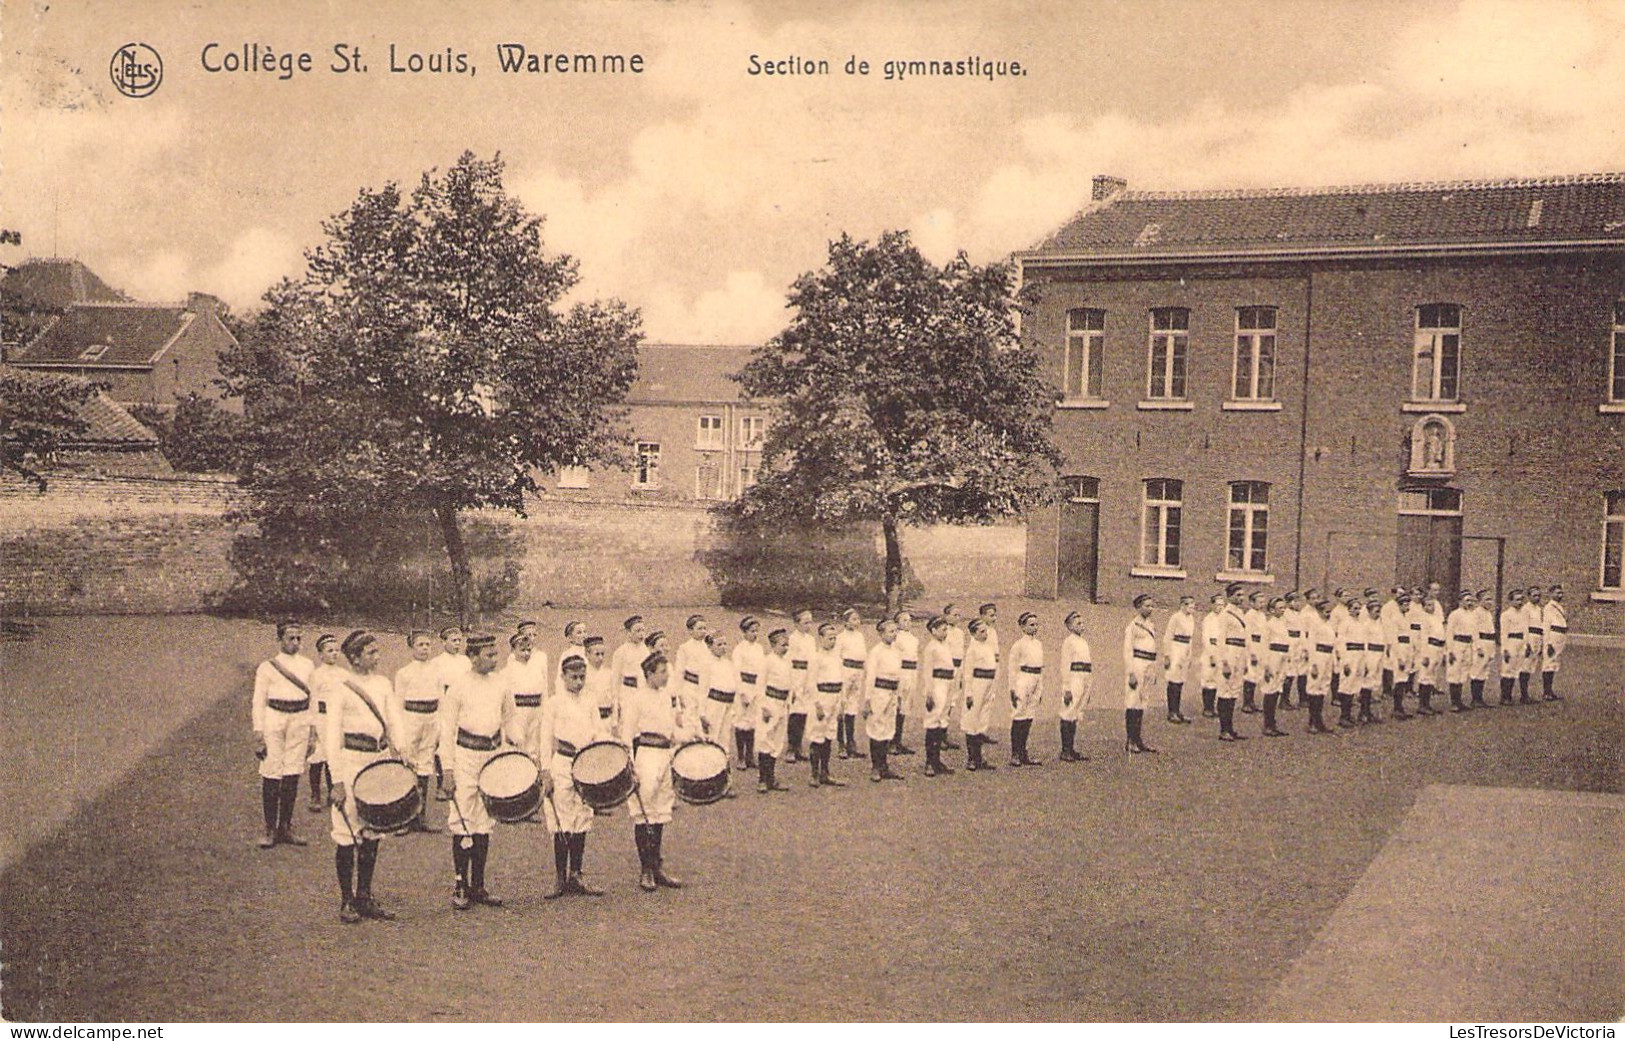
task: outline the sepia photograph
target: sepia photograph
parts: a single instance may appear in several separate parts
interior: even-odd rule
[[[1233,1024],[1397,1024],[1434,1038],[1614,1038],[1625,988],[1625,0],[485,0],[346,5],[325,0],[7,0],[0,11],[0,1006],[11,1037],[160,1039],[199,1024],[354,1024],[373,1035],[450,1024],[1076,1024],[1218,1032]]]

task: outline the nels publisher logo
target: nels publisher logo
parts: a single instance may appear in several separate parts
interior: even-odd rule
[[[127,97],[138,98],[149,96],[157,90],[163,79],[163,62],[156,50],[146,44],[133,42],[125,45],[115,52],[110,63],[110,77],[115,87]]]

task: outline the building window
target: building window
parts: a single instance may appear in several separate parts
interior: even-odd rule
[[[1625,491],[1612,491],[1605,494],[1605,508],[1601,578],[1601,589],[1613,591],[1625,591]]]
[[[1148,567],[1177,568],[1181,565],[1180,544],[1180,532],[1182,508],[1182,481],[1169,479],[1151,479],[1144,482],[1141,564]]]
[[[696,484],[695,497],[702,499],[725,499],[723,484],[723,471],[717,455],[705,455],[700,458],[696,470]]]
[[[1227,569],[1234,572],[1267,573],[1267,548],[1269,501],[1269,483],[1245,481],[1230,483]]]
[[[700,415],[698,419],[697,447],[704,449],[719,449],[723,447],[723,418],[718,415]]]
[[[1244,307],[1237,310],[1236,338],[1233,375],[1233,398],[1237,400],[1254,400],[1269,401],[1275,399],[1276,309],[1272,307]]]
[[[1074,503],[1099,503],[1099,479],[1094,477],[1072,476],[1062,478],[1062,490],[1066,501]]]
[[[661,447],[658,442],[637,442],[636,447],[637,464],[634,483],[636,487],[652,488],[659,486],[659,478]]]
[[[1429,304],[1417,308],[1413,364],[1412,399],[1416,401],[1456,401],[1459,397],[1461,324],[1460,306],[1451,304]]]
[[[757,485],[759,468],[754,465],[742,465],[739,472],[739,488],[741,493]]]
[[[1444,488],[1401,489],[1398,513],[1403,515],[1444,516],[1460,516],[1463,510],[1460,489]]]
[[[1187,396],[1186,382],[1189,322],[1189,310],[1184,308],[1160,308],[1152,310],[1148,366],[1147,398],[1154,400],[1184,400]]]
[[[1615,304],[1614,308],[1610,358],[1610,393],[1609,402],[1614,403],[1625,403],[1625,300]]]
[[[568,466],[559,469],[556,486],[560,489],[587,489],[590,485],[590,470],[583,466]]]
[[[742,450],[753,451],[761,449],[765,438],[765,417],[759,416],[745,416],[740,418],[740,445]]]
[[[1098,399],[1102,397],[1102,366],[1105,311],[1097,309],[1072,309],[1067,312],[1067,318],[1063,394],[1066,399]]]

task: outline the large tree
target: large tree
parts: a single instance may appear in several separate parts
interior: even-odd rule
[[[326,242],[308,252],[305,277],[274,286],[239,348],[222,360],[227,388],[244,399],[247,417],[239,464],[241,485],[251,493],[261,538],[311,567],[321,566],[321,545],[295,545],[300,540],[339,545],[379,512],[432,514],[449,561],[460,616],[474,614],[471,561],[458,521],[462,511],[493,506],[523,512],[525,494],[537,491],[536,477],[564,466],[617,462],[624,452],[621,403],[634,380],[641,321],[636,311],[615,300],[562,304],[579,279],[575,259],[543,249],[543,218],[529,213],[503,189],[501,156],[485,161],[465,152],[452,168],[427,172],[409,196],[393,184],[362,192],[350,207],[325,223]]]
[[[64,443],[85,432],[87,425],[80,413],[80,407],[98,393],[98,385],[75,377],[52,375],[0,365],[0,466],[34,482],[42,493],[48,487],[44,472],[49,466],[53,456]]]
[[[738,379],[747,395],[776,402],[759,483],[740,500],[739,512],[751,518],[879,521],[884,537],[886,602],[896,610],[903,586],[902,525],[992,521],[1049,499],[1059,456],[1050,436],[1056,389],[1045,379],[1036,353],[1021,347],[1015,321],[1018,308],[1014,270],[1009,264],[972,265],[963,253],[940,268],[922,256],[905,232],[893,231],[873,243],[843,237],[830,243],[827,264],[796,279],[787,298],[795,313],[788,327],[755,352]]]

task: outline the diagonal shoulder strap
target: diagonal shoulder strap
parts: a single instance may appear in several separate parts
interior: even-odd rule
[[[306,683],[294,675],[284,666],[274,658],[267,661],[275,669],[290,683],[304,693],[307,697],[311,695],[311,689]]]
[[[359,697],[376,718],[387,734],[388,726],[377,706],[361,686],[352,679],[344,679],[344,684]]]

